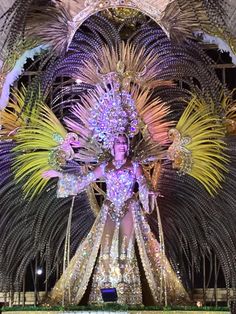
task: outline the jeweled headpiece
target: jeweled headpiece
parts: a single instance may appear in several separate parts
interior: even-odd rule
[[[89,127],[93,133],[93,138],[102,144],[105,149],[108,149],[112,147],[114,142],[114,138],[119,134],[125,133],[130,139],[139,131],[138,124],[139,124],[138,115],[135,104],[135,102],[130,93],[124,90],[119,91],[112,88],[110,90],[106,90],[100,97],[93,108],[91,110],[91,116],[89,120]]]

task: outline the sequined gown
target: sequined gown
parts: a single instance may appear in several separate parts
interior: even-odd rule
[[[133,163],[131,168],[108,169],[104,163],[103,173],[107,188],[107,195],[100,212],[91,230],[88,235],[78,248],[68,267],[53,289],[51,298],[59,303],[63,298],[66,304],[79,304],[87,289],[91,279],[92,285],[89,295],[89,303],[101,303],[102,299],[100,289],[112,287],[117,289],[118,303],[125,304],[142,304],[142,287],[140,277],[140,271],[136,255],[139,254],[143,270],[155,304],[164,304],[165,299],[170,304],[178,304],[188,300],[188,296],[180,280],[172,269],[167,259],[161,250],[158,242],[151,231],[143,212],[148,211],[148,190],[143,176],[136,178],[137,163]],[[78,178],[67,174],[59,182],[59,197],[77,193],[81,186],[78,189]],[[137,180],[139,185],[139,201],[134,195],[134,185]],[[82,180],[82,186],[94,179],[91,174]],[[138,250],[134,250],[136,241]]]

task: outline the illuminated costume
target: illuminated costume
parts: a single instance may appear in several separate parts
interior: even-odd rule
[[[100,212],[89,234],[79,247],[76,253],[62,277],[56,285],[52,293],[52,298],[58,301],[65,299],[65,303],[73,303],[78,304],[86,291],[89,281],[93,272],[92,286],[89,298],[89,302],[94,303],[100,303],[102,300],[100,288],[116,288],[118,295],[118,303],[127,304],[142,304],[142,291],[139,271],[134,244],[137,242],[139,253],[147,280],[155,303],[159,304],[163,304],[166,296],[168,303],[182,303],[188,301],[188,296],[180,281],[172,269],[167,259],[161,250],[160,246],[151,231],[139,202],[134,195],[134,187],[136,180],[136,174],[137,163],[132,163],[131,168],[123,167],[116,169],[114,166],[107,170],[107,164],[102,165],[104,170],[103,175],[107,188],[107,194]],[[82,179],[67,174],[59,181],[58,196],[67,196],[71,193],[74,193],[95,179],[92,173]],[[150,212],[148,201],[148,191],[144,176],[139,176],[137,180],[140,192],[140,199],[146,212]],[[133,213],[128,218],[133,227],[130,237],[120,235],[120,222],[128,213]],[[108,216],[114,224],[114,230],[104,234],[106,224],[109,224]],[[76,187],[71,192],[71,186]]]
[[[201,30],[204,38],[222,45],[220,38],[225,39],[225,46],[232,56],[235,49],[234,25],[228,23],[233,20],[225,9],[226,0],[216,2],[199,0],[188,4],[177,1],[53,1],[17,0],[5,15],[4,28],[10,30],[0,76],[0,122],[1,126],[0,157],[0,201],[2,232],[0,236],[0,280],[6,292],[13,286],[19,291],[28,267],[34,259],[46,266],[48,275],[74,254],[81,240],[85,238],[61,279],[53,291],[53,298],[60,302],[79,303],[91,278],[92,284],[89,302],[101,302],[100,288],[104,285],[117,287],[120,303],[141,303],[140,277],[134,247],[135,240],[145,275],[156,303],[177,303],[188,298],[177,277],[177,271],[186,278],[185,287],[191,281],[192,267],[200,269],[200,256],[208,257],[214,252],[223,271],[227,288],[234,287],[236,282],[235,259],[236,254],[235,211],[235,135],[236,105],[222,87],[212,69],[212,63],[192,36],[196,36],[196,30]],[[51,169],[67,172],[69,166],[79,174],[84,174],[95,165],[108,163],[104,168],[104,177],[108,189],[106,199],[101,209],[94,204],[93,189],[101,192],[94,183],[75,197],[60,189],[59,195],[66,198],[56,198],[56,181],[42,178],[42,173]],[[133,196],[136,164],[141,164],[148,182],[155,191],[159,191],[165,197],[158,199],[161,219],[153,214],[148,217],[150,226],[146,222],[141,205]],[[112,143],[117,132],[127,134],[130,141],[130,157],[133,161],[132,169],[126,171],[122,168],[113,171],[110,167]],[[134,234],[117,242],[118,222],[113,235],[105,232],[106,219],[117,219],[116,209],[125,215],[127,208],[131,208]],[[39,54],[39,70],[27,88],[12,89],[14,96],[9,100],[10,87],[19,76],[25,61]],[[73,195],[80,191],[70,175],[61,179],[60,187],[67,186]],[[145,210],[149,211],[147,200],[143,200],[145,185],[139,184],[139,197]],[[156,238],[161,238],[160,222],[162,222],[164,238],[160,239],[160,249]],[[95,180],[92,176],[82,180],[86,184]],[[172,271],[165,256],[171,261]],[[132,263],[132,276],[128,273]],[[126,289],[136,291],[131,295]],[[151,225],[155,238],[149,230]],[[118,185],[113,185],[114,176]],[[81,255],[84,246],[86,255]],[[64,280],[69,272],[71,276]]]

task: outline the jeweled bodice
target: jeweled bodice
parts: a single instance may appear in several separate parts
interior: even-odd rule
[[[116,169],[106,170],[104,174],[105,179],[107,188],[107,199],[109,199],[115,206],[115,207],[119,208],[123,206],[124,202],[133,196],[134,185],[136,180],[134,171],[135,170],[126,168],[122,168],[120,169]]]

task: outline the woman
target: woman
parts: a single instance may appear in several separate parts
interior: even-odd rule
[[[44,173],[44,178],[59,177],[58,188],[58,196],[63,197],[75,194],[82,190],[90,183],[104,176],[107,188],[107,194],[99,215],[86,239],[81,243],[75,255],[72,259],[68,267],[52,291],[52,298],[58,301],[63,299],[67,302],[78,304],[81,300],[88,286],[91,276],[92,278],[92,286],[89,298],[90,303],[102,303],[100,288],[116,288],[118,296],[118,303],[125,304],[142,304],[142,293],[139,267],[134,245],[136,240],[143,269],[155,303],[163,304],[165,299],[171,303],[179,303],[188,299],[188,295],[160,249],[159,244],[152,233],[143,212],[150,213],[150,208],[148,202],[149,193],[141,165],[128,159],[129,151],[128,139],[125,135],[121,134],[115,137],[112,149],[113,160],[102,164],[86,176],[81,178],[51,170]],[[134,186],[137,181],[139,185],[139,197],[143,207],[134,195]]]

